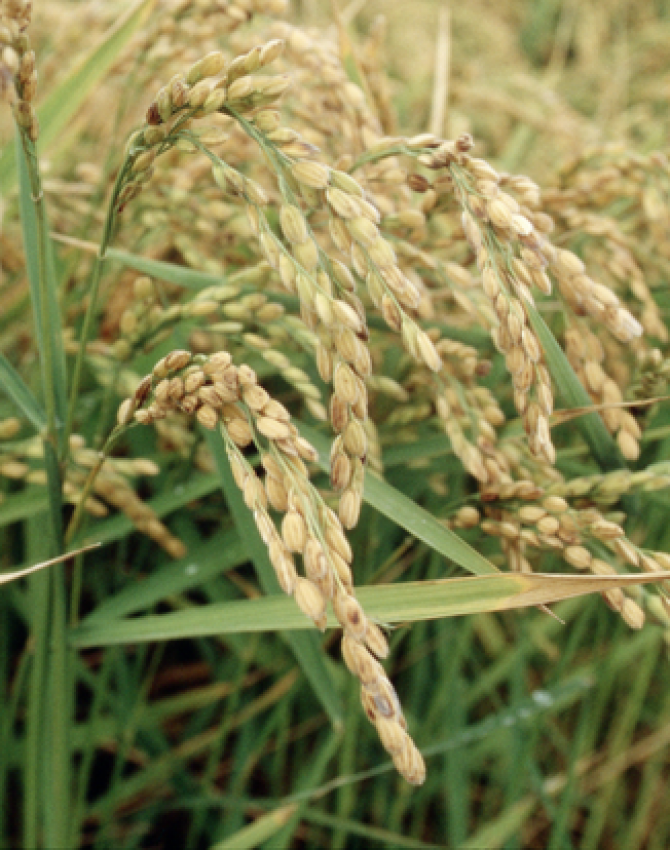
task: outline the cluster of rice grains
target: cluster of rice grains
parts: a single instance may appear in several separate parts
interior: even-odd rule
[[[70,462],[64,467],[63,501],[76,506],[85,498],[84,509],[93,517],[100,518],[108,515],[110,506],[125,514],[136,529],[145,534],[174,558],[183,557],[186,551],[184,544],[163,524],[150,506],[136,494],[134,481],[138,476],[156,476],[160,470],[154,462],[144,458],[106,458],[104,466],[93,479],[92,492],[87,491],[86,483],[91,469],[99,463],[99,452],[87,447],[82,435],[75,434],[70,436]],[[46,486],[47,478],[43,463],[43,448],[39,437],[20,438],[21,422],[12,417],[0,421],[0,478],[31,485]],[[5,498],[0,493],[0,502]]]
[[[278,112],[267,108],[287,88],[287,77],[263,77],[255,73],[277,58],[284,44],[276,39],[226,63],[222,53],[213,52],[162,88],[147,113],[147,126],[131,139],[124,179],[117,181],[116,209],[122,209],[151,175],[154,157],[180,142],[190,141],[201,147],[207,139],[188,134],[188,121],[217,111],[234,117],[266,155],[276,175],[281,200],[279,219],[284,242],[277,238],[267,219],[268,195],[261,185],[207,150],[216,182],[227,194],[243,201],[252,228],[270,265],[277,270],[285,288],[300,299],[301,316],[307,328],[317,333],[316,358],[320,376],[334,385],[330,417],[338,435],[332,451],[332,484],[341,495],[339,517],[347,528],[355,526],[360,512],[364,461],[367,450],[366,428],[367,396],[365,381],[373,367],[368,347],[365,308],[355,292],[356,282],[347,264],[328,254],[316,239],[301,205],[328,211],[329,232],[336,249],[347,255],[356,273],[367,281],[373,302],[379,303],[386,322],[401,334],[407,348],[434,371],[440,368],[441,360],[431,340],[406,311],[419,307],[420,293],[398,267],[395,252],[379,231],[380,212],[367,200],[359,183],[346,173],[313,160],[317,149],[294,131],[280,125]]]
[[[292,366],[287,354],[297,346],[313,354],[320,378],[333,386],[329,412],[335,436],[331,453],[331,484],[339,497],[335,514],[308,481],[304,460],[313,460],[313,448],[300,439],[284,407],[259,387],[252,369],[233,366],[230,353],[208,355],[214,338],[194,334],[191,345],[203,355],[175,352],[162,360],[121,409],[121,420],[160,424],[171,410],[194,415],[206,428],[222,427],[234,474],[268,548],[281,586],[321,628],[328,599],[345,631],[343,648],[346,664],[362,682],[364,705],[401,772],[414,783],[424,778],[423,762],[407,734],[395,694],[374,657],[388,651],[381,631],[366,619],[353,595],[349,547],[343,532],[359,522],[366,459],[380,460],[379,442],[368,415],[371,389],[403,400],[385,425],[403,428],[431,418],[442,425],[459,460],[479,484],[483,512],[465,507],[452,522],[498,536],[511,569],[528,570],[533,550],[556,550],[570,566],[603,574],[615,570],[604,557],[618,558],[628,565],[656,572],[663,558],[633,546],[617,521],[580,493],[578,502],[555,466],[556,454],[549,427],[555,401],[544,351],[532,324],[533,289],[546,297],[557,289],[567,318],[565,345],[568,358],[595,402],[604,406],[603,419],[628,460],[638,457],[641,432],[636,418],[620,404],[629,374],[603,368],[608,345],[637,345],[643,329],[655,334],[662,324],[644,281],[633,273],[635,297],[643,304],[641,325],[610,286],[592,281],[578,255],[549,241],[554,227],[604,230],[565,203],[579,201],[579,192],[551,190],[545,199],[531,179],[497,172],[487,161],[474,157],[469,134],[447,142],[430,135],[382,138],[380,122],[359,88],[350,82],[337,51],[326,41],[284,24],[274,26],[275,38],[231,59],[213,50],[159,90],[146,115],[146,125],[131,137],[113,201],[119,212],[151,177],[156,157],[173,149],[201,151],[206,164],[188,167],[178,195],[188,205],[195,192],[184,192],[211,170],[220,198],[203,188],[209,206],[233,237],[254,236],[245,246],[253,259],[238,275],[253,286],[280,284],[299,306],[301,326],[260,293],[246,294],[228,282],[166,309],[150,304],[149,285],[143,278],[134,286],[148,292],[122,314],[114,354],[123,360],[148,343],[147,326],[155,342],[178,320],[216,315],[226,351],[257,351],[305,395],[308,408],[320,419],[323,407],[306,373]],[[486,327],[511,376],[513,400],[528,440],[500,441],[498,431],[505,421],[500,398],[479,382],[490,369],[485,343],[469,345],[474,324]],[[406,351],[403,381],[372,374],[374,365],[395,342],[394,334]],[[186,261],[216,269],[241,265],[233,241],[223,261],[211,259],[187,239],[179,247]],[[275,104],[291,83],[289,76],[260,73],[285,53],[301,97],[289,99],[281,115]],[[631,626],[640,626],[644,616],[638,602],[618,590],[605,596]],[[613,274],[637,269],[632,252],[623,251],[618,231],[609,226]],[[259,448],[266,475],[263,485],[240,450],[253,441]],[[388,332],[369,330],[370,308],[379,312]],[[637,349],[648,385],[655,362]],[[297,576],[292,554],[302,554],[306,577]],[[283,515],[280,536],[268,512],[268,506]],[[194,122],[209,116],[220,122],[208,130]],[[246,231],[235,219],[234,209],[244,210]],[[284,123],[286,114],[301,127],[301,133]],[[406,167],[415,163],[434,177]]]
[[[554,227],[553,219],[540,209],[541,199],[539,188],[525,176],[501,175],[484,160],[471,156],[472,139],[463,136],[418,157],[421,164],[440,173],[431,188],[434,193],[454,195],[462,211],[462,227],[481,274],[482,288],[498,320],[492,330],[496,346],[503,355],[514,386],[514,401],[526,431],[531,451],[552,466],[556,456],[549,429],[549,418],[553,411],[553,391],[541,344],[531,324],[528,313],[529,306],[534,306],[533,287],[546,296],[552,292],[551,272],[556,279],[567,308],[579,315],[589,315],[600,322],[621,342],[627,343],[641,336],[642,327],[611,289],[585,276],[583,262],[570,251],[558,249],[549,241],[548,235]],[[620,426],[627,434],[636,432],[633,423],[625,422]],[[624,437],[619,443],[626,449],[630,440]]]
[[[473,141],[467,133],[450,142],[432,136],[382,137],[395,123],[378,61],[379,40],[373,37],[363,69],[368,74],[366,93],[351,81],[335,42],[284,23],[273,25],[268,42],[240,26],[258,13],[278,13],[284,0],[216,4],[217,29],[207,5],[175,0],[150,28],[138,34],[147,62],[135,72],[156,91],[141,128],[131,134],[112,194],[111,222],[143,192],[162,156],[167,165],[154,192],[144,194],[124,215],[148,229],[151,255],[226,276],[226,281],[175,302],[142,276],[106,304],[106,325],[118,331],[114,342],[88,342],[87,360],[102,385],[113,382],[130,396],[119,409],[119,424],[154,423],[162,444],[193,455],[200,469],[209,463],[189,429],[189,419],[222,431],[234,476],[259,529],[282,588],[322,630],[329,600],[344,631],[342,650],[346,665],[361,682],[363,706],[402,775],[418,785],[426,775],[423,760],[410,737],[394,690],[378,660],[389,650],[382,631],[366,617],[354,595],[350,547],[344,532],[357,526],[362,503],[365,464],[381,471],[381,441],[416,440],[417,429],[441,428],[462,465],[478,484],[480,506],[460,509],[450,523],[496,536],[511,569],[526,571],[543,550],[557,552],[571,567],[608,575],[616,562],[656,573],[668,558],[632,544],[602,493],[624,493],[613,480],[563,481],[549,429],[554,397],[545,355],[532,325],[533,291],[560,296],[566,318],[565,353],[627,459],[637,459],[641,432],[637,418],[621,404],[632,377],[618,346],[636,345],[639,399],[666,379],[664,354],[641,347],[641,331],[665,341],[665,329],[640,267],[632,229],[593,213],[593,199],[606,206],[621,175],[640,188],[635,214],[646,223],[657,221],[647,179],[668,166],[660,156],[607,164],[607,151],[585,156],[566,167],[559,186],[543,194],[529,178],[501,173],[472,153]],[[87,491],[85,482],[96,457],[74,436],[64,496],[100,516],[109,504],[125,512],[137,527],[176,557],[184,547],[135,494],[126,477],[155,471],[111,458]],[[34,56],[23,33],[31,4],[4,0],[0,22],[2,89],[30,139],[38,134],[31,102],[35,87]],[[331,483],[337,498],[328,504],[310,482],[306,463],[316,452],[298,433],[285,407],[262,388],[251,368],[241,362],[256,358],[295,389],[309,413],[332,424]],[[527,440],[500,440],[505,396],[484,386],[494,348],[503,356]],[[163,358],[133,393],[132,361],[169,337],[175,327],[192,327],[189,348]],[[549,240],[554,229],[593,237],[582,253],[591,267],[605,270],[605,283],[590,279],[583,259]],[[645,595],[611,590],[605,598],[634,628],[642,624]],[[36,480],[28,455],[19,447],[4,458],[0,474]],[[328,407],[301,360],[306,351],[332,393]],[[627,279],[641,309],[639,323],[614,291]],[[399,402],[375,430],[375,399],[385,394]],[[626,479],[626,488],[652,488],[667,480],[664,468],[645,480]],[[252,443],[261,452],[262,479],[242,451]],[[184,30],[189,45],[177,50],[176,32]],[[277,106],[290,84],[298,94]],[[291,74],[267,71],[283,61]],[[304,575],[297,572],[294,555],[302,555]],[[443,494],[447,484],[430,479],[430,485]],[[78,342],[67,336],[68,351],[78,351]],[[285,305],[297,306],[300,317],[287,314]],[[210,51],[197,59],[195,43]],[[185,160],[180,152],[203,154]]]
[[[30,23],[32,4],[29,0],[1,0],[0,5],[0,100],[11,104],[17,125],[32,142],[36,142],[39,132],[39,123],[32,104],[36,93],[37,83],[37,72],[35,66],[35,53],[31,50],[29,39],[25,31]]]
[[[211,471],[212,458],[191,428],[194,421],[223,435],[233,476],[256,523],[281,587],[320,630],[326,628],[329,603],[343,631],[341,650],[347,667],[360,682],[363,707],[400,773],[412,784],[422,784],[426,766],[408,731],[397,696],[380,663],[390,651],[384,634],[364,613],[355,595],[348,531],[359,522],[366,464],[381,472],[383,447],[442,431],[473,482],[472,504],[455,512],[448,523],[496,537],[510,570],[528,572],[549,552],[576,570],[605,575],[631,568],[653,573],[670,568],[670,557],[627,536],[620,498],[670,485],[667,464],[567,480],[559,471],[550,429],[555,397],[543,347],[534,327],[535,296],[551,297],[564,318],[562,342],[569,362],[628,461],[638,460],[643,413],[624,404],[666,392],[670,364],[663,347],[669,337],[653,294],[670,260],[667,236],[670,168],[663,153],[638,156],[612,147],[583,151],[546,181],[552,187],[543,191],[528,177],[503,173],[473,154],[473,139],[466,133],[449,142],[427,133],[408,138],[392,135],[396,124],[380,54],[380,28],[354,62],[362,83],[355,85],[336,40],[284,23],[273,23],[261,39],[252,18],[284,13],[286,0],[162,0],[161,9],[139,33],[103,87],[132,76],[134,87],[156,93],[143,113],[113,119],[135,125],[114,183],[105,248],[123,212],[119,238],[142,231],[147,255],[217,275],[220,282],[187,296],[126,275],[107,302],[101,338],[86,343],[87,364],[99,385],[127,396],[118,411],[118,425],[153,424],[160,444]],[[109,458],[92,478],[100,457],[74,434],[64,475],[64,499],[99,517],[114,507],[172,556],[184,555],[184,547],[137,494],[129,479],[159,471],[150,460]],[[0,0],[0,97],[10,103],[25,139],[37,139],[35,58],[25,33],[32,7],[28,0]],[[334,433],[330,461],[332,494],[321,494],[311,483],[307,466],[317,453],[299,434],[286,407],[262,387],[248,362],[289,384],[297,401],[316,419],[329,419]],[[39,441],[17,439],[18,421],[0,421],[0,478],[44,485]],[[630,627],[639,628],[648,612],[669,623],[668,597],[630,588],[607,590],[602,596]],[[138,385],[133,362],[169,338],[176,328],[189,331],[187,347],[164,356]],[[91,213],[76,193],[52,198],[58,230],[70,232],[71,214]],[[94,110],[87,138],[110,137],[113,110]],[[484,384],[497,351],[511,379],[493,390]],[[506,409],[517,411],[526,436],[502,435]],[[103,178],[92,157],[74,171],[90,187]],[[450,483],[436,473],[426,484],[445,496]],[[162,157],[165,166],[151,191],[143,193]],[[80,345],[67,328],[67,353],[77,353]],[[247,446],[259,451],[258,469],[245,456]],[[316,376],[333,391],[326,404]],[[397,401],[383,417],[383,395]]]
[[[464,233],[481,275],[482,290],[494,312],[491,333],[513,379],[515,403],[528,437],[528,446],[541,464],[536,468],[503,446],[509,469],[516,466],[516,481],[506,474],[491,477],[481,486],[482,511],[465,507],[452,519],[455,527],[480,527],[483,532],[498,537],[509,565],[513,570],[530,571],[530,558],[540,550],[556,552],[569,566],[603,575],[616,573],[612,562],[657,573],[667,561],[665,554],[638,549],[626,536],[620,524],[626,517],[620,511],[608,515],[603,509],[634,488],[637,474],[613,473],[605,478],[565,480],[554,468],[555,452],[550,436],[549,419],[553,411],[553,391],[542,347],[529,319],[529,308],[534,307],[533,286],[544,295],[552,294],[552,277],[556,280],[568,319],[564,342],[568,359],[595,403],[602,405],[602,418],[628,460],[638,459],[641,429],[636,418],[623,406],[621,385],[630,382],[625,359],[613,345],[638,345],[644,328],[610,287],[596,283],[586,274],[584,262],[569,250],[556,248],[548,239],[555,222],[542,208],[540,189],[527,178],[497,173],[486,161],[470,156],[472,140],[467,136],[437,145],[416,157],[422,165],[438,173],[432,185],[415,177],[414,186],[429,195],[424,207],[429,210],[454,197],[459,204]],[[602,595],[630,626],[638,629],[644,621],[643,603],[667,623],[667,599],[635,589],[626,592],[616,589]],[[638,347],[638,361],[643,380],[650,389],[655,375],[662,381],[664,361],[660,351],[647,352]],[[638,281],[636,291],[649,333],[658,334],[661,324],[656,310],[649,305],[648,290]],[[663,485],[664,476],[647,475],[648,469],[640,480],[650,489]],[[610,349],[613,377],[604,371],[605,349]],[[596,332],[599,326],[607,332],[610,341]],[[403,145],[402,139],[388,140],[388,145]],[[588,326],[585,316],[596,325]],[[553,204],[561,209],[554,195]]]
[[[382,630],[367,618],[355,596],[351,568],[352,552],[338,516],[328,507],[310,481],[305,461],[315,461],[317,451],[298,433],[286,408],[259,385],[255,371],[245,364],[235,366],[228,351],[196,356],[186,351],[174,351],[159,361],[140,383],[135,393],[121,404],[118,413],[118,425],[154,423],[177,411],[193,416],[207,429],[221,428],[234,477],[266,546],[281,588],[294,598],[300,609],[323,631],[326,626],[328,600],[344,632],[342,651],[348,668],[360,680],[363,706],[400,773],[412,784],[421,784],[425,777],[425,762],[408,733],[397,695],[378,660],[388,655],[388,645]],[[241,451],[252,444],[257,448],[265,475],[263,481]],[[293,555],[302,555],[305,576],[298,575]],[[273,521],[271,511],[282,520]]]
[[[542,551],[554,553],[568,565],[580,571],[589,571],[596,575],[615,575],[617,562],[652,574],[666,570],[670,564],[668,553],[647,549],[628,538],[622,525],[626,518],[625,512],[615,509],[620,498],[667,487],[670,482],[668,463],[660,462],[637,472],[624,470],[561,481],[542,487],[529,480],[485,488],[482,494],[486,515],[483,519],[477,509],[470,507],[461,509],[454,519],[454,526],[479,527],[486,533],[499,538],[512,568],[522,572],[531,572],[530,558]],[[631,628],[641,628],[645,622],[645,608],[660,622],[667,625],[670,608],[667,597],[668,581],[662,583],[663,595],[652,595],[639,588],[614,589],[603,592],[603,597]]]
[[[289,80],[285,77],[252,76],[254,72],[268,65],[278,57],[283,46],[280,41],[273,41],[238,62],[228,63],[222,51],[213,51],[191,66],[187,73],[174,75],[168,84],[160,89],[146,114],[146,126],[132,135],[128,143],[126,161],[115,186],[114,203],[117,212],[122,211],[130,200],[136,197],[151,178],[156,157],[176,147],[193,151],[197,139],[190,130],[191,119],[203,118],[226,109],[251,109],[273,103],[288,88]],[[199,146],[221,142],[221,130],[215,127],[198,133]],[[218,77],[225,70],[225,75]]]

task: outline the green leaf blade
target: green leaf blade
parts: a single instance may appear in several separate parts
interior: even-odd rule
[[[390,624],[532,607],[618,587],[651,583],[670,577],[670,572],[647,575],[586,576],[504,573],[493,576],[481,576],[363,587],[356,594],[370,619]],[[86,620],[70,634],[73,646],[83,647],[209,636],[222,634],[313,629],[313,623],[300,611],[292,600],[282,595],[272,595],[266,597],[213,604],[190,610],[135,619],[97,623]],[[328,627],[338,628],[339,624],[331,610],[328,617]]]
[[[43,389],[48,411],[53,403],[56,430],[62,443],[67,406],[67,373],[62,328],[62,320],[59,302],[59,286],[56,274],[53,251],[43,199],[33,199],[28,166],[17,130],[16,149],[18,153],[19,195],[21,223],[29,284],[35,324],[35,332],[42,368]]]
[[[0,385],[5,393],[14,403],[18,409],[30,422],[38,433],[42,433],[47,427],[46,415],[42,407],[21,377],[4,355],[0,352]]]
[[[366,471],[364,490],[364,501],[433,549],[475,575],[492,575],[499,572],[496,567],[419,505],[383,480]],[[301,434],[319,451],[319,465],[323,471],[329,472],[329,446],[327,438],[309,426],[299,423]]]
[[[532,326],[539,339],[545,354],[547,366],[556,385],[559,395],[570,408],[593,407],[591,399],[572,368],[559,344],[534,305],[526,302],[526,306]],[[596,411],[578,417],[575,421],[575,425],[581,432],[600,468],[605,472],[627,467],[616,444]]]
[[[252,850],[271,838],[287,823],[298,808],[297,804],[291,804],[258,817],[256,821],[236,832],[228,838],[211,846],[210,850]]]

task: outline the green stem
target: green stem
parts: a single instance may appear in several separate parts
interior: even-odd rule
[[[51,323],[54,319],[49,310],[50,298],[48,267],[48,232],[44,199],[35,144],[28,137],[24,131],[20,129],[19,134],[34,213],[34,224],[36,231],[37,263],[37,286],[32,292],[41,342],[39,346],[43,389],[47,419],[46,432],[42,434],[51,511],[50,515],[54,549],[50,554],[55,555],[63,551],[61,546],[62,540],[62,490],[59,460],[63,453],[64,439],[59,413],[59,403],[56,386],[56,369],[55,334],[61,334],[61,327],[52,328]],[[28,220],[26,226],[31,226]]]
[[[72,383],[68,407],[65,435],[67,441],[72,432],[75,412],[78,400],[86,348],[91,333],[96,310],[103,264],[105,256],[113,237],[114,226],[116,221],[116,204],[119,194],[128,174],[129,168],[128,156],[117,176],[107,210],[100,247],[94,263],[89,286],[89,298],[87,306],[73,372]]]
[[[83,555],[79,554],[74,561],[71,581],[69,613],[69,627],[74,628],[78,625],[79,619],[79,610],[83,585]]]
[[[6,704],[6,712],[0,722],[0,752],[9,753],[12,738],[17,732],[19,722],[24,724],[24,713],[31,662],[30,650],[31,644],[30,638],[20,655],[15,671],[10,678],[8,671],[4,677],[7,681]],[[6,806],[1,814],[2,820],[0,824],[0,846],[9,846],[13,818]],[[0,800],[8,800],[9,775],[11,771],[7,758],[0,768],[2,772],[0,779]],[[4,597],[1,605],[3,620],[6,624],[6,633],[10,630],[11,619],[5,614],[11,609],[8,597]]]
[[[90,778],[94,758],[97,753],[97,742],[95,736],[96,725],[102,714],[108,692],[112,669],[115,659],[115,651],[103,653],[101,666],[96,677],[92,704],[87,718],[85,743],[82,749],[82,761],[78,774],[76,791],[73,795],[70,842],[68,846],[75,848],[78,844],[78,839],[85,818],[86,794]]]
[[[116,737],[117,749],[110,784],[110,790],[101,814],[101,825],[96,844],[97,847],[119,846],[113,842],[116,837],[114,830],[115,807],[121,802],[120,791],[123,786],[122,779],[128,756],[136,736],[142,712],[146,710],[149,693],[164,654],[166,643],[158,645],[150,656],[146,673],[136,692],[137,696],[132,706],[128,705],[127,717],[118,716],[119,726]]]
[[[54,355],[50,344],[49,321],[46,307],[47,299],[47,281],[45,248],[46,233],[42,190],[38,183],[39,197],[36,198],[34,187],[33,194],[38,231],[39,251],[38,259],[39,267],[39,279],[41,306],[39,320],[44,345],[43,352],[43,373],[48,377],[43,381],[44,387],[48,434],[50,441],[55,442],[57,425],[55,394],[53,381],[51,377],[54,372]],[[34,174],[33,169],[29,169],[29,174]]]
[[[70,789],[69,712],[70,689],[65,629],[66,611],[64,571],[62,567],[48,572],[35,587],[39,588],[35,595],[35,617],[31,623],[35,649],[30,691],[25,817],[24,822],[26,846],[66,847]],[[49,264],[49,239],[44,200],[35,145],[21,129],[19,133],[33,208],[34,218],[26,211],[26,234],[34,227],[37,261],[36,285],[32,291],[41,343],[39,347],[47,423],[42,435],[49,502],[49,537],[43,538],[35,527],[36,545],[44,547],[44,552],[52,556],[64,552],[62,517],[62,472],[60,466],[67,443],[63,428],[65,408],[65,385],[64,366],[59,355],[62,332]]]
[[[19,136],[25,160],[26,172],[28,176],[37,232],[37,247],[39,303],[33,305],[37,313],[37,319],[43,343],[40,348],[42,363],[42,375],[46,409],[48,438],[56,448],[57,442],[57,428],[63,424],[57,422],[57,404],[54,379],[56,358],[53,350],[50,330],[48,305],[49,301],[48,295],[47,246],[47,230],[44,198],[35,145],[29,138],[25,132],[21,130]]]
[[[99,290],[104,254],[99,253],[94,262],[89,291],[89,299],[83,325],[74,367],[71,390],[68,408],[66,428],[66,436],[68,439],[72,431],[75,411],[78,399],[86,345],[91,333],[92,326]]]
[[[50,633],[47,661],[48,688],[47,693],[47,707],[44,726],[47,737],[49,771],[41,770],[45,783],[45,846],[49,848],[67,847],[72,787],[71,741],[72,701],[73,694],[71,677],[72,663],[67,645],[66,626],[66,599],[64,565],[60,564],[49,571],[51,604]]]
[[[386,158],[406,155],[414,158],[423,153],[429,153],[434,152],[429,149],[419,149],[413,150],[406,147],[405,145],[400,144],[381,150],[371,151],[361,154],[355,161],[348,170],[350,174],[357,170],[366,164],[379,161]]]
[[[43,734],[45,707],[45,665],[48,642],[49,620],[49,589],[50,577],[48,571],[31,576],[29,580],[30,608],[32,613],[31,634],[30,640],[32,647],[30,671],[28,706],[26,718],[26,753],[24,773],[23,832],[23,842],[25,847],[38,848],[42,830],[42,814],[40,805],[43,773]]]

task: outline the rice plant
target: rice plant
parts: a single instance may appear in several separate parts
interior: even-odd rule
[[[284,0],[148,0],[111,4],[0,0],[1,339],[0,460],[2,739],[0,777],[2,846],[170,848],[331,847],[665,847],[670,827],[664,803],[670,702],[663,687],[670,622],[670,541],[666,530],[668,341],[666,290],[670,171],[665,151],[666,7],[578,7],[566,2],[443,10],[419,2],[410,21],[395,2],[289,8]]]

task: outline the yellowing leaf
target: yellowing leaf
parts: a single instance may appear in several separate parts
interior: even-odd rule
[[[573,597],[614,588],[650,583],[670,577],[670,571],[656,574],[601,576],[528,574],[513,573],[363,587],[356,594],[369,617],[385,623],[413,622],[467,614],[508,610],[548,604]],[[100,622],[83,623],[71,633],[72,644],[79,647],[131,643],[236,633],[313,629],[313,624],[298,608],[293,600],[282,595],[272,595],[267,597],[208,605],[193,609],[157,616]],[[328,618],[328,627],[338,627],[337,621],[331,611]]]

